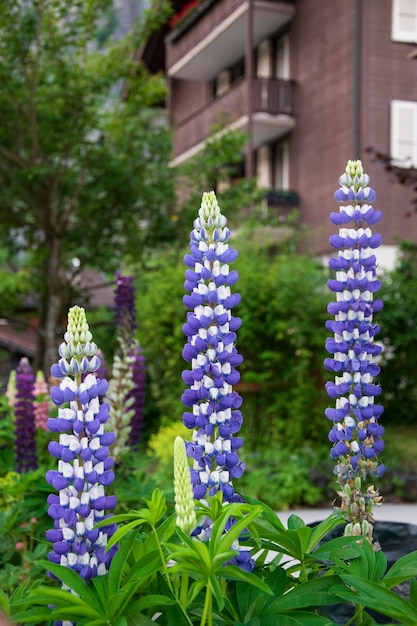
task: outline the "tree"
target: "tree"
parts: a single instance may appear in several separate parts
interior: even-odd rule
[[[0,0],[0,174],[0,242],[7,250],[9,259],[23,258],[23,264],[31,266],[33,286],[39,295],[39,312],[40,322],[38,362],[46,371],[55,357],[56,345],[71,295],[73,274],[71,260],[76,258],[81,268],[87,265],[113,272],[125,255],[138,256],[143,248],[171,235],[170,221],[165,218],[172,200],[172,180],[167,164],[170,154],[170,136],[157,105],[164,99],[165,85],[162,75],[150,76],[143,66],[133,60],[137,46],[149,36],[150,28],[167,19],[170,10],[166,2],[158,0],[144,18],[124,39],[108,43],[105,49],[99,49],[95,36],[111,0]]]

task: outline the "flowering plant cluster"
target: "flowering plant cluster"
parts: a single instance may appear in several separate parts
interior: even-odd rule
[[[50,431],[60,433],[59,442],[50,442],[50,452],[58,461],[58,470],[48,471],[47,480],[58,492],[47,499],[55,527],[47,533],[54,546],[46,566],[62,582],[63,590],[34,585],[6,606],[14,622],[36,624],[56,620],[56,625],[101,626],[150,625],[249,626],[337,626],[338,622],[324,613],[327,606],[349,605],[348,625],[375,624],[370,609],[407,626],[417,624],[417,551],[405,556],[388,568],[386,556],[372,542],[372,505],[380,501],[376,491],[366,481],[381,477],[384,468],[378,461],[383,432],[378,420],[382,411],[375,401],[380,391],[373,378],[380,372],[373,360],[379,351],[373,341],[378,329],[371,316],[382,305],[372,299],[379,286],[373,251],[381,241],[368,227],[381,217],[370,205],[375,195],[359,161],[349,163],[336,196],[338,202],[350,202],[331,217],[334,223],[343,227],[331,240],[339,255],[329,262],[337,276],[328,285],[338,295],[328,310],[336,318],[327,324],[335,336],[327,341],[326,367],[336,375],[326,388],[337,406],[325,412],[332,425],[330,436],[342,500],[342,506],[313,528],[291,514],[287,529],[274,511],[261,502],[244,502],[232,483],[245,469],[238,455],[243,440],[237,436],[242,422],[241,399],[232,387],[240,380],[237,369],[242,359],[235,347],[236,333],[241,321],[231,313],[240,297],[231,291],[238,274],[228,268],[237,255],[228,243],[230,233],[213,192],[205,194],[191,234],[190,253],[184,257],[187,266],[184,303],[190,309],[183,329],[188,339],[182,354],[191,367],[184,372],[184,423],[194,433],[187,443],[177,436],[174,445],[174,476],[175,508],[170,514],[163,491],[156,488],[141,508],[107,518],[105,511],[114,507],[116,499],[105,492],[114,479],[109,448],[114,442],[114,435],[105,431],[109,406],[100,400],[108,384],[94,375],[100,365],[83,310],[76,306],[69,312],[68,329],[51,373],[62,381],[50,394],[58,409],[58,417],[47,420]],[[392,589],[410,580],[410,599],[400,598]],[[345,522],[349,519],[344,535],[328,540],[328,533]],[[353,219],[355,228],[344,228]]]

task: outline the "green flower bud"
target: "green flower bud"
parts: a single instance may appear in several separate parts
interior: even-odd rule
[[[196,527],[196,519],[191,481],[190,472],[184,441],[181,437],[177,436],[174,443],[174,481],[175,503],[175,508],[177,516],[176,523],[184,532],[189,533]]]

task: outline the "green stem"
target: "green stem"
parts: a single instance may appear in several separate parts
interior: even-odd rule
[[[205,600],[202,617],[200,624],[200,626],[205,626],[206,622],[208,626],[213,626],[212,603],[212,593],[211,588],[209,583],[206,588],[206,593]]]
[[[183,607],[185,611],[187,607],[188,589],[189,576],[187,572],[183,572],[181,579],[180,594],[180,603],[182,607]]]
[[[174,591],[170,577],[168,571],[165,558],[163,552],[161,544],[155,527],[151,525],[156,541],[161,560],[163,571],[165,577],[169,588],[173,596],[175,597]]]
[[[363,623],[363,607],[359,605],[355,605],[355,612],[351,619],[345,624],[345,626],[349,626],[352,624],[359,624]]]

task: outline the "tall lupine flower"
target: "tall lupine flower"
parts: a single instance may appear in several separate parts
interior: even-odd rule
[[[37,469],[36,441],[35,430],[35,419],[33,403],[33,390],[35,378],[31,365],[26,357],[22,357],[17,368],[16,379],[16,392],[14,405],[15,419],[15,428],[14,432],[15,438],[15,454],[16,468],[19,473],[22,473]]]
[[[60,360],[50,368],[52,376],[61,380],[60,384],[51,389],[51,401],[59,407],[57,417],[48,419],[48,429],[54,433],[59,433],[59,442],[49,442],[49,453],[58,460],[58,470],[47,471],[46,480],[59,492],[48,497],[48,512],[54,521],[54,529],[47,531],[47,539],[53,542],[53,550],[49,555],[49,560],[75,570],[86,580],[107,572],[116,548],[116,546],[105,552],[108,538],[112,536],[116,527],[112,524],[99,529],[93,529],[98,522],[108,517],[104,511],[114,508],[116,501],[115,496],[106,496],[106,488],[114,481],[113,460],[109,453],[109,447],[114,441],[114,434],[104,429],[109,415],[109,405],[98,400],[107,390],[107,380],[97,379],[94,372],[98,369],[100,364],[96,354],[97,349],[88,326],[83,308],[76,306],[69,310],[67,331],[59,348]]]
[[[341,205],[338,213],[331,213],[330,219],[336,226],[340,226],[339,233],[330,237],[330,244],[338,250],[338,255],[329,259],[329,267],[336,272],[336,278],[328,281],[329,288],[336,293],[336,301],[329,304],[328,311],[335,319],[327,322],[326,328],[334,333],[334,338],[327,338],[326,349],[333,357],[325,359],[325,367],[336,374],[335,381],[326,383],[327,394],[336,401],[335,408],[326,409],[326,416],[333,424],[328,437],[333,444],[330,455],[336,461],[335,472],[340,489],[341,509],[345,512],[348,523],[345,529],[345,535],[365,535],[372,544],[373,506],[382,500],[372,483],[383,474],[385,468],[379,461],[378,457],[384,446],[382,438],[385,429],[377,422],[384,408],[374,402],[382,390],[373,380],[381,371],[374,358],[381,353],[381,346],[373,342],[380,329],[373,321],[373,313],[382,309],[382,300],[374,300],[374,293],[380,289],[380,282],[376,277],[376,258],[373,251],[381,244],[381,234],[373,234],[370,227],[381,219],[381,212],[374,210],[370,204],[376,197],[375,191],[368,186],[370,178],[363,171],[361,161],[348,161],[345,173],[339,178],[340,188],[335,194],[336,201],[347,204]]]
[[[195,499],[202,499],[221,490],[224,503],[240,499],[234,492],[232,480],[241,476],[246,465],[239,460],[238,451],[243,443],[242,438],[235,436],[241,428],[242,418],[240,410],[242,399],[232,387],[241,379],[236,367],[241,364],[242,358],[235,348],[236,331],[241,325],[241,319],[233,316],[231,309],[240,302],[240,295],[231,293],[230,287],[238,280],[237,271],[229,271],[229,263],[236,259],[238,253],[228,246],[230,234],[226,218],[222,215],[214,192],[203,193],[201,207],[190,236],[190,253],[185,256],[184,261],[187,266],[185,288],[190,294],[183,297],[183,303],[193,311],[187,313],[187,323],[182,327],[187,338],[182,357],[191,364],[191,369],[183,372],[183,380],[188,386],[182,397],[183,404],[191,410],[184,413],[183,420],[186,427],[193,430],[192,441],[187,443],[187,454],[194,460],[191,474]]]
[[[48,430],[47,423],[49,416],[49,387],[42,371],[37,371],[36,378],[34,384],[33,391],[34,403],[33,401],[34,409],[35,428],[47,431]]]
[[[145,399],[146,377],[145,360],[140,346],[134,335],[137,325],[136,320],[135,289],[132,276],[122,276],[120,272],[116,272],[115,309],[116,328],[120,343],[126,350],[121,349],[121,358],[128,357],[132,373],[131,377],[132,385],[126,398],[131,408],[130,430],[128,434],[128,445],[135,445],[139,443],[143,428]]]
[[[241,405],[243,400],[232,387],[241,379],[236,367],[242,363],[242,358],[235,348],[236,331],[241,325],[240,318],[233,316],[231,311],[240,301],[240,295],[231,293],[230,287],[237,281],[238,272],[229,270],[229,263],[237,259],[237,252],[229,247],[228,241],[230,236],[226,218],[222,215],[214,192],[203,193],[201,207],[190,236],[190,254],[185,255],[186,272],[185,289],[191,293],[183,297],[183,303],[193,311],[187,313],[187,323],[182,327],[187,340],[183,350],[183,358],[191,364],[191,370],[183,371],[183,380],[188,386],[182,397],[183,404],[192,410],[184,413],[183,420],[186,427],[193,430],[192,441],[186,443],[187,455],[193,459],[191,474],[194,498],[201,500],[221,491],[223,503],[241,501],[241,497],[235,493],[232,480],[241,477],[246,465],[239,460],[238,450],[243,444],[243,438],[234,435],[239,432],[242,422]],[[250,550],[243,548],[237,540],[232,546],[238,553],[230,562],[248,571],[252,571],[254,564]],[[204,540],[211,535],[211,519],[206,519],[202,526],[195,529],[192,534]],[[225,532],[235,521],[229,519]]]

